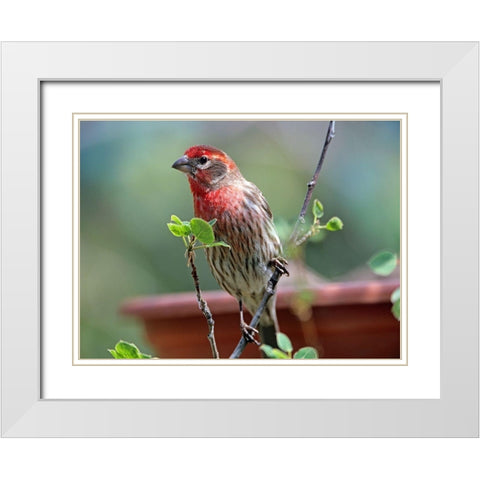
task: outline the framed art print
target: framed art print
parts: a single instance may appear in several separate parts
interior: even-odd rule
[[[2,174],[2,304],[2,434],[6,436],[318,436],[478,436],[478,44],[472,43],[8,43],[2,45]],[[275,290],[277,335],[269,336],[265,314],[241,354],[231,353],[242,338],[240,321],[250,322],[262,300],[271,311],[267,280],[286,258],[289,275],[282,275]],[[306,192],[311,192],[304,220],[296,223]],[[208,304],[216,325],[210,331],[204,301]],[[310,182],[321,158],[320,175]]]

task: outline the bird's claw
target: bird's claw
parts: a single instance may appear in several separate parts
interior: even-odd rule
[[[272,259],[269,264],[269,266],[274,268],[276,270],[282,275],[286,275],[289,276],[289,272],[286,267],[287,263],[288,264],[287,260],[281,257],[277,257],[277,258]]]
[[[259,334],[258,330],[252,327],[245,323],[244,323],[240,325],[243,337],[247,343],[254,343],[258,346],[262,345],[261,344],[257,339],[256,341],[255,334]]]

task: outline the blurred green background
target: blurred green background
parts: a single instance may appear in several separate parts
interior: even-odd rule
[[[82,121],[80,129],[80,178],[81,358],[110,358],[106,348],[112,348],[120,338],[136,343],[143,352],[152,353],[137,322],[118,313],[119,303],[131,297],[193,290],[191,277],[185,263],[183,243],[169,233],[166,224],[173,213],[186,220],[193,216],[192,198],[185,175],[171,168],[172,163],[194,144],[210,144],[227,152],[236,162],[244,176],[260,188],[269,202],[276,221],[295,221],[303,201],[307,183],[312,175],[324,143],[328,122],[301,121]],[[339,280],[362,268],[373,254],[382,249],[400,252],[400,124],[396,121],[336,121],[336,137],[331,144],[313,197],[321,200],[325,209],[325,221],[336,214],[344,221],[344,230],[326,236],[323,242],[307,244],[306,263],[329,280]],[[203,290],[218,288],[202,255],[198,255],[197,266]]]

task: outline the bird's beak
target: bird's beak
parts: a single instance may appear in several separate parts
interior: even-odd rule
[[[192,171],[192,166],[188,157],[187,156],[183,156],[173,163],[172,168],[176,169],[185,173],[188,173]]]

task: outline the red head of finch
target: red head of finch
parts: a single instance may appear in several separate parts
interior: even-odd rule
[[[271,262],[281,256],[281,244],[275,229],[270,208],[260,190],[252,183],[245,179],[232,159],[224,152],[214,147],[205,145],[197,145],[186,150],[184,155],[171,166],[187,175],[193,197],[195,215],[207,221],[217,219],[213,227],[217,241],[225,241],[232,248],[214,247],[205,250],[208,263],[214,277],[221,287],[238,300],[241,310],[243,304],[253,316],[259,306],[272,273]],[[262,342],[276,347],[275,333],[278,329],[275,308],[275,295],[269,301],[259,321]]]

